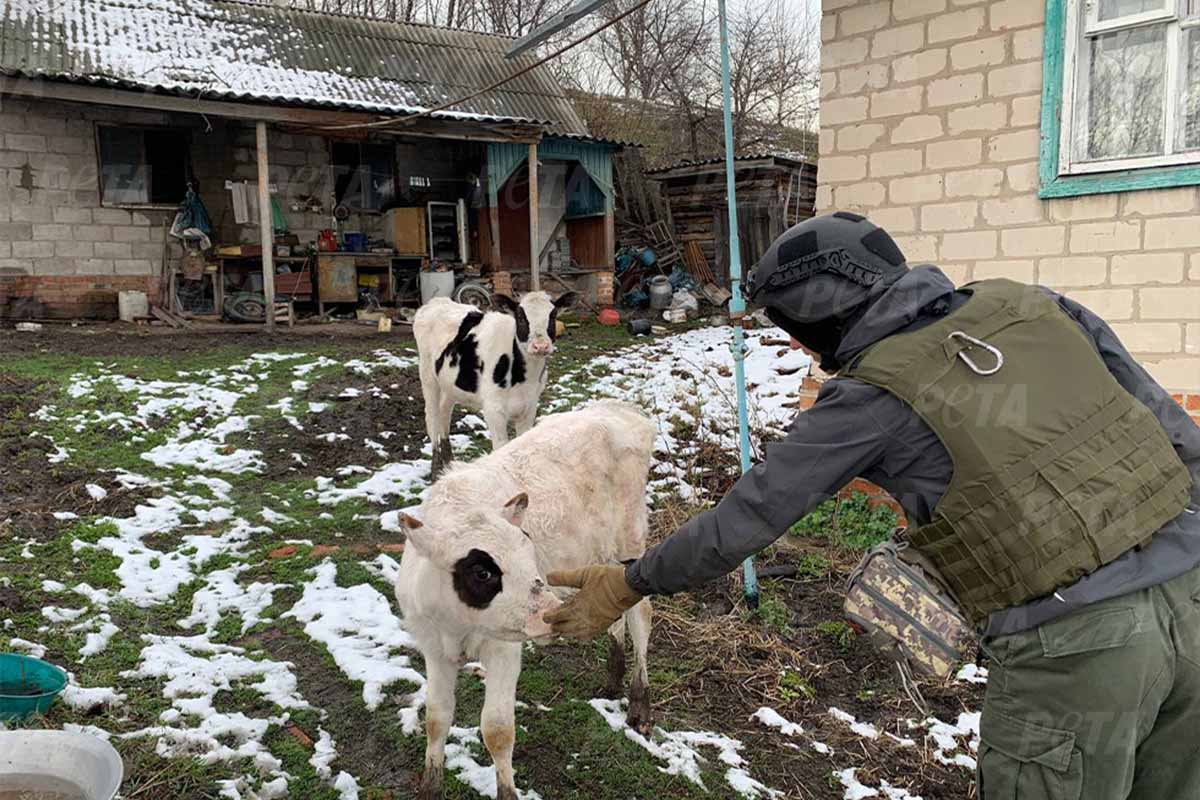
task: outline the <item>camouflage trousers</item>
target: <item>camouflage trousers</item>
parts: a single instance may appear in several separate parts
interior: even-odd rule
[[[1200,798],[1200,568],[1161,585],[1093,605],[1031,630],[985,640],[984,647],[992,656],[978,752],[980,800],[1180,800]]]

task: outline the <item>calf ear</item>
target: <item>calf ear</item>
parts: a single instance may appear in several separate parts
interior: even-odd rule
[[[434,555],[434,540],[428,528],[419,520],[402,512],[399,516],[399,520],[405,531],[407,545],[415,548],[421,555],[432,559]]]
[[[518,301],[509,296],[504,294],[496,293],[492,295],[492,301],[497,310],[515,316],[519,307]]]
[[[577,293],[573,291],[568,291],[553,301],[553,305],[557,309],[569,308],[574,304],[577,298]]]
[[[526,493],[520,493],[511,499],[502,509],[502,514],[506,521],[517,527],[521,527],[529,502],[528,497]]]

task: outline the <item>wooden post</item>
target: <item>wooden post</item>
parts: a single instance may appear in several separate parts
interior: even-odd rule
[[[273,328],[275,323],[275,309],[273,221],[269,190],[269,173],[266,125],[264,121],[258,120],[256,124],[258,195],[260,230],[260,239],[262,251],[263,289],[265,298],[266,323],[268,328]]]
[[[529,183],[529,241],[530,245],[531,291],[540,291],[539,263],[540,249],[538,242],[538,219],[539,215],[538,196],[537,143],[532,141],[529,145],[528,161]]]
[[[604,260],[604,265],[610,268],[614,266],[616,245],[615,234],[615,224],[614,205],[611,197],[606,197],[605,202],[604,231],[604,245],[605,249]]]
[[[493,205],[488,207],[488,220],[490,236],[490,253],[491,263],[494,270],[498,270],[502,268],[501,259],[500,228],[499,227],[499,211],[497,205]]]

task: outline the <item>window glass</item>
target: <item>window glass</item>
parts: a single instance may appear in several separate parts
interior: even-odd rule
[[[1184,54],[1185,62],[1180,113],[1181,132],[1183,141],[1182,145],[1184,149],[1200,149],[1200,26],[1187,31],[1184,40]]]
[[[364,173],[363,190],[363,209],[380,210],[386,202],[391,201],[395,194],[394,179],[394,153],[391,145],[362,144],[362,157]]]
[[[99,150],[102,197],[105,203],[120,204],[149,203],[148,175],[142,157],[142,130],[136,129],[101,127],[99,131]]]
[[[1079,126],[1085,136],[1084,158],[1092,160],[1160,154],[1164,152],[1164,106],[1166,67],[1165,24],[1100,35],[1090,40],[1087,115],[1087,124]]]
[[[1098,11],[1099,21],[1106,21],[1142,13],[1161,10],[1166,0],[1100,0]]]

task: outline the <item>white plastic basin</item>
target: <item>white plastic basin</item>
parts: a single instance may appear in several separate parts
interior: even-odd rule
[[[116,794],[123,778],[123,763],[115,749],[105,741],[89,734],[60,731],[20,731],[0,732],[0,798],[19,797],[26,792],[35,797],[60,797],[64,800],[111,800]]]

